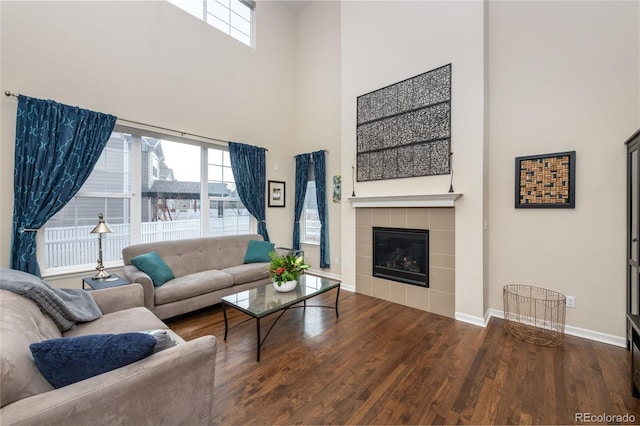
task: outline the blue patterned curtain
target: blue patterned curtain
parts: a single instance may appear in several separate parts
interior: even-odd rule
[[[294,214],[293,239],[292,245],[294,250],[300,250],[300,218],[302,214],[307,187],[309,166],[311,158],[311,154],[300,154],[295,157],[296,161],[295,180],[295,191]]]
[[[40,276],[40,271],[36,256],[36,231],[72,199],[90,175],[108,140],[115,124],[116,117],[54,102],[19,95],[18,100],[15,149],[14,190],[14,209],[12,235],[11,268],[31,273]]]
[[[325,151],[322,150],[311,153],[313,162],[316,190],[316,195],[319,219],[321,223],[320,246],[320,268],[330,268],[330,262],[329,239],[327,206],[326,183],[326,170]]]
[[[265,149],[249,145],[239,143],[229,142],[229,150],[232,170],[240,199],[251,215],[255,217],[258,222],[258,233],[263,236],[265,241],[269,241],[265,218],[266,178],[266,160]]]

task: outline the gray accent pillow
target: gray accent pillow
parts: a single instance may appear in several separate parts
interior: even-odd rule
[[[153,353],[161,351],[177,345],[178,344],[167,332],[167,330],[161,329],[155,330],[149,330],[143,331],[140,333],[148,334],[152,336],[156,339],[156,344],[154,348]]]

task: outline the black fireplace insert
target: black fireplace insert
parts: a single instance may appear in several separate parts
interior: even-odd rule
[[[373,276],[409,284],[425,287],[429,287],[428,273],[429,269],[429,230],[399,228],[373,227]]]

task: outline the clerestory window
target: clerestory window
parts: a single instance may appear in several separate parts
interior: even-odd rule
[[[254,17],[255,1],[251,0],[167,0],[172,4],[187,12],[250,47],[254,47]]]

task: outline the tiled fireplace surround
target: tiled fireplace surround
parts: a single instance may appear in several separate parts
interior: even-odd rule
[[[453,318],[455,311],[455,216],[453,207],[367,207],[356,209],[356,292],[407,306]],[[403,228],[429,229],[429,288],[396,282],[372,276],[372,226]]]

